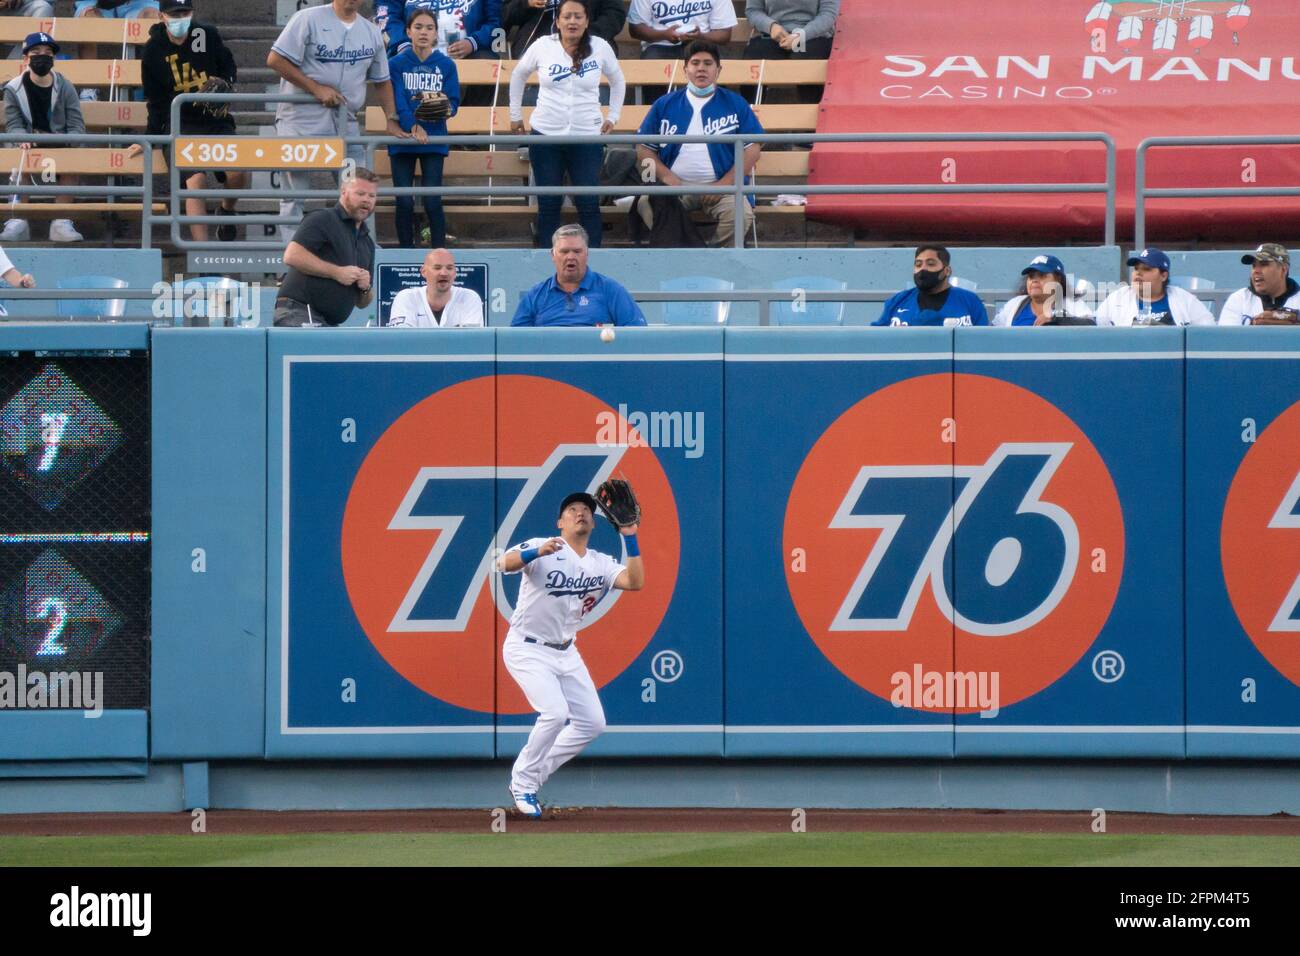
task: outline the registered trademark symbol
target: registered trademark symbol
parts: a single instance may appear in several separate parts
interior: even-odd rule
[[[1114,683],[1122,677],[1125,671],[1125,662],[1121,655],[1117,652],[1109,650],[1103,650],[1093,657],[1092,670],[1095,677],[1103,683]]]
[[[651,663],[651,672],[658,680],[664,683],[672,683],[679,679],[683,671],[684,667],[681,656],[675,651],[667,650],[656,653]]]
[[[1097,90],[1098,95],[1109,96],[1116,95],[1118,91],[1116,88],[1106,87],[1102,87]]]

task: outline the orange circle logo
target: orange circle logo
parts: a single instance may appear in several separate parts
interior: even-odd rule
[[[1226,499],[1221,530],[1221,556],[1226,586],[1235,614],[1250,639],[1263,656],[1293,684],[1300,685],[1300,472],[1300,402],[1283,411],[1260,435],[1245,456],[1233,480]]]
[[[953,674],[996,675],[999,707],[1020,701],[1051,685],[1081,658],[1108,619],[1122,575],[1124,540],[1121,508],[1110,474],[1094,446],[1071,419],[1035,393],[1000,380],[971,374],[937,374],[913,378],[882,389],[849,408],[825,432],[808,455],[792,487],[783,533],[786,556],[801,548],[807,564],[787,563],[786,578],[799,618],[822,653],[846,676],[872,694],[897,703],[898,675],[937,675],[951,687]],[[918,699],[900,704],[917,710],[968,713],[982,709],[968,701]]]
[[[675,586],[680,547],[677,512],[669,482],[655,454],[615,411],[590,394],[563,383],[534,376],[505,375],[475,379],[445,388],[412,407],[391,425],[363,461],[348,497],[342,528],[342,564],[349,599],[362,629],[381,657],[414,685],[441,701],[479,712],[530,713],[524,695],[487,654],[494,647],[498,661],[519,579],[494,572],[494,556],[500,549],[529,538],[555,534],[558,503],[570,490],[593,489],[610,474],[624,475],[635,488],[646,518],[638,537],[647,568],[647,586],[628,602],[615,590],[587,616],[579,636],[583,656],[598,687],[614,679],[646,648],[666,612]],[[621,557],[621,538],[602,519],[592,536],[591,547]],[[495,406],[497,429],[465,427],[465,423],[483,419]]]

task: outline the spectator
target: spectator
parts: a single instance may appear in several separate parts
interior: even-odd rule
[[[453,61],[435,48],[437,26],[434,14],[424,7],[412,10],[407,26],[411,41],[406,49],[390,61],[391,79],[399,125],[404,132],[413,134],[414,143],[393,145],[388,148],[394,187],[404,188],[413,186],[417,160],[420,164],[422,188],[442,186],[444,161],[449,151],[448,145],[428,144],[428,136],[447,135],[447,120],[421,121],[416,118],[416,111],[426,94],[444,94],[453,116],[459,107],[460,91],[457,69]],[[421,198],[428,219],[431,248],[445,246],[446,223],[441,197],[429,193]],[[395,196],[397,233],[401,247],[414,248],[414,205],[413,196]]]
[[[524,294],[511,322],[511,326],[592,326],[606,324],[625,326],[646,326],[645,317],[626,289],[614,280],[588,269],[588,238],[581,226],[565,224],[556,231],[553,238],[552,256],[557,275],[539,283]]]
[[[623,74],[610,44],[592,33],[586,0],[562,0],[556,15],[560,35],[542,37],[529,47],[512,72],[510,87],[510,115],[512,132],[524,132],[522,101],[526,80],[536,71],[541,83],[538,104],[531,117],[532,134],[542,138],[555,135],[596,135],[610,132],[619,121],[625,90]],[[532,171],[538,186],[562,186],[566,172],[574,186],[597,185],[603,154],[602,144],[546,145],[541,139],[529,149]],[[537,245],[548,246],[559,223],[562,197],[558,195],[538,196]],[[574,198],[582,224],[593,248],[601,245],[602,225],[598,196],[587,194]],[[599,95],[601,74],[608,76],[611,88],[608,118],[602,119]]]
[[[388,40],[389,57],[395,56],[409,45],[410,37],[405,28],[415,10],[425,10],[434,16],[436,37],[439,14],[457,17],[464,36],[448,44],[445,53],[453,59],[472,58],[497,58],[504,49],[493,49],[497,31],[502,29],[501,18],[502,0],[375,0],[376,22]]]
[[[913,275],[914,287],[897,293],[886,302],[881,317],[871,324],[877,326],[985,326],[989,324],[984,304],[974,292],[951,285],[950,253],[945,247],[934,245],[922,245],[916,249]]]
[[[371,278],[375,246],[366,224],[376,202],[378,176],[365,167],[357,167],[351,176],[345,177],[338,204],[330,209],[317,210],[304,218],[284,253],[284,263],[288,268],[275,304],[274,321],[275,326],[338,325],[346,321],[354,309],[367,306],[373,297]]]
[[[161,14],[159,0],[75,0],[73,17],[108,18],[128,19],[133,18],[145,20],[158,19]],[[94,59],[98,56],[96,43],[80,43],[78,47],[78,56],[82,59]],[[82,99],[98,100],[98,93],[94,89],[83,91]]]
[[[0,277],[12,287],[29,289],[35,288],[36,284],[34,277],[27,273],[21,273],[12,263],[4,252],[0,249]],[[8,315],[7,309],[0,302],[0,317]]]
[[[49,34],[37,32],[27,35],[23,44],[22,72],[4,86],[5,132],[16,133],[85,134],[85,126],[76,86],[53,69],[59,46]],[[49,240],[56,242],[76,242],[84,239],[70,219],[61,218],[50,221]],[[0,242],[26,241],[32,236],[26,220],[11,218],[0,233]],[[19,184],[28,178],[34,186],[40,184],[34,170],[23,170],[27,152],[23,152],[19,167],[11,174],[11,183]],[[63,174],[58,177],[64,186],[76,186],[79,178],[73,175]],[[60,196],[59,202],[71,203],[76,200],[71,196]],[[20,143],[24,151],[32,147],[32,143]]]
[[[991,324],[995,326],[1094,325],[1091,308],[1070,293],[1065,267],[1059,258],[1051,255],[1037,255],[1022,272],[1022,277],[1017,295],[999,310]]]
[[[669,135],[763,134],[763,128],[748,104],[740,95],[716,85],[721,71],[721,53],[714,41],[693,40],[685,49],[686,86],[655,101],[638,131],[642,134],[659,133]],[[656,181],[671,186],[694,183],[718,186],[735,184],[734,149],[730,143],[673,144],[638,144],[637,152],[642,170],[652,163]],[[715,243],[726,246],[734,242],[736,215],[735,194],[665,197],[668,201],[680,201],[688,210],[703,209],[716,223]],[[745,145],[743,179],[747,183],[763,148],[758,143]],[[640,197],[637,207],[648,228],[654,226],[651,197]],[[750,201],[741,204],[744,235],[748,235],[754,218]]]
[[[457,271],[453,254],[447,250],[440,248],[429,251],[420,270],[427,285],[404,289],[396,295],[390,309],[388,327],[421,328],[484,327],[484,305],[478,294],[472,290],[454,285]]]
[[[148,134],[167,135],[170,131],[171,103],[178,94],[202,92],[209,79],[216,78],[234,86],[237,70],[234,57],[214,25],[193,21],[192,0],[164,0],[163,22],[150,27],[148,40],[141,55],[142,84],[148,110]],[[235,135],[236,127],[227,104],[189,104],[180,107],[181,133],[216,136]],[[249,180],[247,172],[213,170],[211,174],[217,184],[235,190],[244,188]],[[201,216],[209,213],[206,200],[191,196],[185,203],[186,215]],[[209,170],[192,173],[185,181],[186,189],[201,189],[208,185]],[[223,241],[235,241],[238,229],[232,222],[217,227],[217,238]],[[207,224],[190,223],[192,239],[201,242],[209,240]],[[220,210],[234,214],[237,200],[232,197],[221,201]],[[133,144],[127,152],[133,156],[143,152],[140,144]]]
[[[52,18],[54,14],[54,8],[51,0],[0,0],[0,15],[43,18]]]
[[[1248,286],[1237,291],[1225,302],[1218,321],[1220,325],[1300,325],[1300,286],[1289,274],[1289,251],[1280,244],[1266,243],[1242,257],[1241,263],[1252,266]]]
[[[1167,325],[1206,325],[1215,323],[1212,314],[1190,291],[1169,285],[1170,260],[1162,250],[1152,248],[1143,250],[1127,258],[1127,265],[1131,267],[1130,284],[1111,293],[1098,309],[1096,317],[1098,326]]]
[[[282,77],[280,94],[308,92],[316,103],[280,103],[276,113],[276,133],[283,137],[317,136],[338,137],[358,137],[357,111],[365,105],[367,82],[371,85],[388,118],[387,133],[393,136],[406,136],[397,121],[384,38],[377,25],[357,14],[363,0],[334,0],[329,5],[307,7],[295,13],[276,40],[266,64]],[[307,173],[282,170],[280,174],[285,190],[292,191],[310,187]],[[280,215],[301,219],[303,205],[300,199],[287,198],[281,202]],[[348,158],[360,166],[365,152],[358,143],[348,147]],[[293,238],[293,226],[281,225],[281,237],[287,240]]]
[[[641,55],[643,59],[672,60],[684,55],[684,44],[694,40],[704,40],[716,45],[724,45],[730,41],[732,30],[738,23],[732,0],[631,0],[628,16],[629,32],[633,38],[641,41]]]
[[[746,17],[754,32],[745,49],[745,59],[827,59],[830,55],[840,0],[747,0]]]
[[[510,55],[518,60],[535,41],[557,32],[555,20],[560,0],[504,0],[502,19],[503,28],[514,34],[510,42]],[[590,14],[592,34],[613,46],[627,19],[627,0],[594,0]]]

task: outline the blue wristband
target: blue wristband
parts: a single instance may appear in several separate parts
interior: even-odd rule
[[[640,554],[636,534],[624,536],[624,541],[627,557],[638,557]]]
[[[530,548],[519,551],[524,566],[539,557],[539,548]]]

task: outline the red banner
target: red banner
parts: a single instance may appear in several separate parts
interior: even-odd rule
[[[1118,144],[1118,225],[1121,239],[1133,233],[1136,145],[1151,136],[1300,135],[1300,4],[1292,0],[1111,0],[983,0],[911,7],[856,1],[843,5],[818,132],[1105,132]],[[945,240],[1102,241],[1104,196],[1068,193],[934,196],[811,196],[808,215],[883,236]],[[880,183],[1102,183],[1105,177],[1104,147],[1099,143],[910,144],[819,145],[813,152],[810,184]],[[1147,200],[1148,237],[1154,242],[1225,241],[1294,236],[1300,223],[1300,197]],[[1300,186],[1300,146],[1159,148],[1149,151],[1146,182],[1150,188]]]

